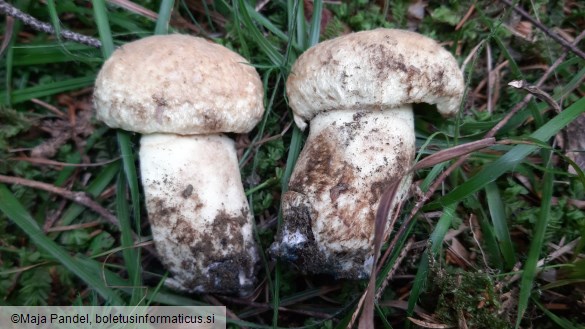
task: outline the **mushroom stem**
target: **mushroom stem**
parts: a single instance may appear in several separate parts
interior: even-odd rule
[[[238,293],[245,295],[253,288],[256,262],[258,257],[252,232],[252,218],[242,185],[234,143],[230,138],[219,134],[184,136],[168,134],[151,134],[142,136],[140,151],[141,173],[147,211],[155,244],[161,260],[173,276],[166,283],[174,288],[191,292],[222,293]]]
[[[411,105],[384,110],[370,107],[347,110],[337,110],[319,113],[311,120],[309,137],[292,174],[288,191],[283,197],[282,205],[284,225],[271,251],[276,255],[295,262],[305,271],[317,273],[331,273],[338,277],[358,279],[368,277],[373,263],[373,246],[375,214],[382,194],[388,182],[398,179],[403,179],[393,207],[406,197],[411,177],[406,175],[415,153],[414,121]]]

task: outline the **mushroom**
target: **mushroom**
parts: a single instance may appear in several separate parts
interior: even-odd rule
[[[294,64],[286,84],[289,103],[293,110],[295,123],[303,130],[310,119],[310,134],[294,168],[287,191],[282,198],[283,225],[270,251],[273,255],[295,263],[302,271],[316,273],[329,273],[341,278],[361,279],[369,277],[374,260],[373,251],[374,219],[383,191],[390,181],[401,180],[389,217],[393,216],[398,205],[406,198],[411,180],[409,172],[415,153],[415,139],[412,103],[436,104],[441,115],[448,116],[457,113],[464,89],[462,74],[454,57],[433,40],[413,32],[388,29],[377,29],[346,35],[320,43],[303,53]],[[385,233],[390,233],[388,224]]]
[[[96,80],[94,98],[98,118],[111,127],[142,133],[139,153],[141,178],[152,235],[160,260],[173,276],[166,281],[169,286],[181,291],[202,293],[245,294],[253,288],[259,256],[253,236],[253,220],[242,184],[234,142],[221,132],[246,133],[253,129],[263,115],[263,88],[258,73],[239,55],[224,47],[201,38],[182,35],[148,37],[122,46],[104,64]]]

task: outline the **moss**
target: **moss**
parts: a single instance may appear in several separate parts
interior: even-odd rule
[[[464,322],[468,328],[488,328],[492,329],[503,328],[510,328],[511,324],[502,310],[499,300],[500,293],[495,287],[494,283],[488,274],[481,272],[473,272],[457,271],[436,267],[431,269],[433,276],[431,280],[434,286],[433,288],[439,291],[439,296],[435,313],[438,319],[443,323],[447,323],[457,325],[461,327]]]

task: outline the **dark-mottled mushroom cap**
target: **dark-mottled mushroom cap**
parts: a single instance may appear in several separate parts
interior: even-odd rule
[[[413,32],[391,29],[378,29],[350,34],[320,43],[303,53],[295,63],[287,82],[287,92],[290,105],[294,111],[296,124],[304,130],[307,122],[320,112],[341,109],[386,109],[412,103],[423,103],[436,104],[441,115],[450,116],[457,112],[464,90],[463,76],[454,57],[434,40]]]

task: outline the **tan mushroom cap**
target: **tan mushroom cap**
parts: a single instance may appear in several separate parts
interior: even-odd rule
[[[436,104],[441,115],[450,116],[457,112],[464,92],[463,76],[454,57],[434,40],[413,32],[391,29],[378,29],[353,33],[320,43],[303,53],[294,64],[286,85],[289,103],[295,113],[295,122],[304,130],[307,122],[320,112],[341,109],[386,109],[412,103],[423,103]]]
[[[252,130],[261,118],[263,111],[263,88],[258,73],[243,57],[224,47],[201,38],[183,35],[149,36],[148,37],[122,46],[106,61],[96,80],[94,95],[94,101],[97,111],[97,117],[111,127],[147,134],[151,133],[202,134],[225,132],[243,133]]]

